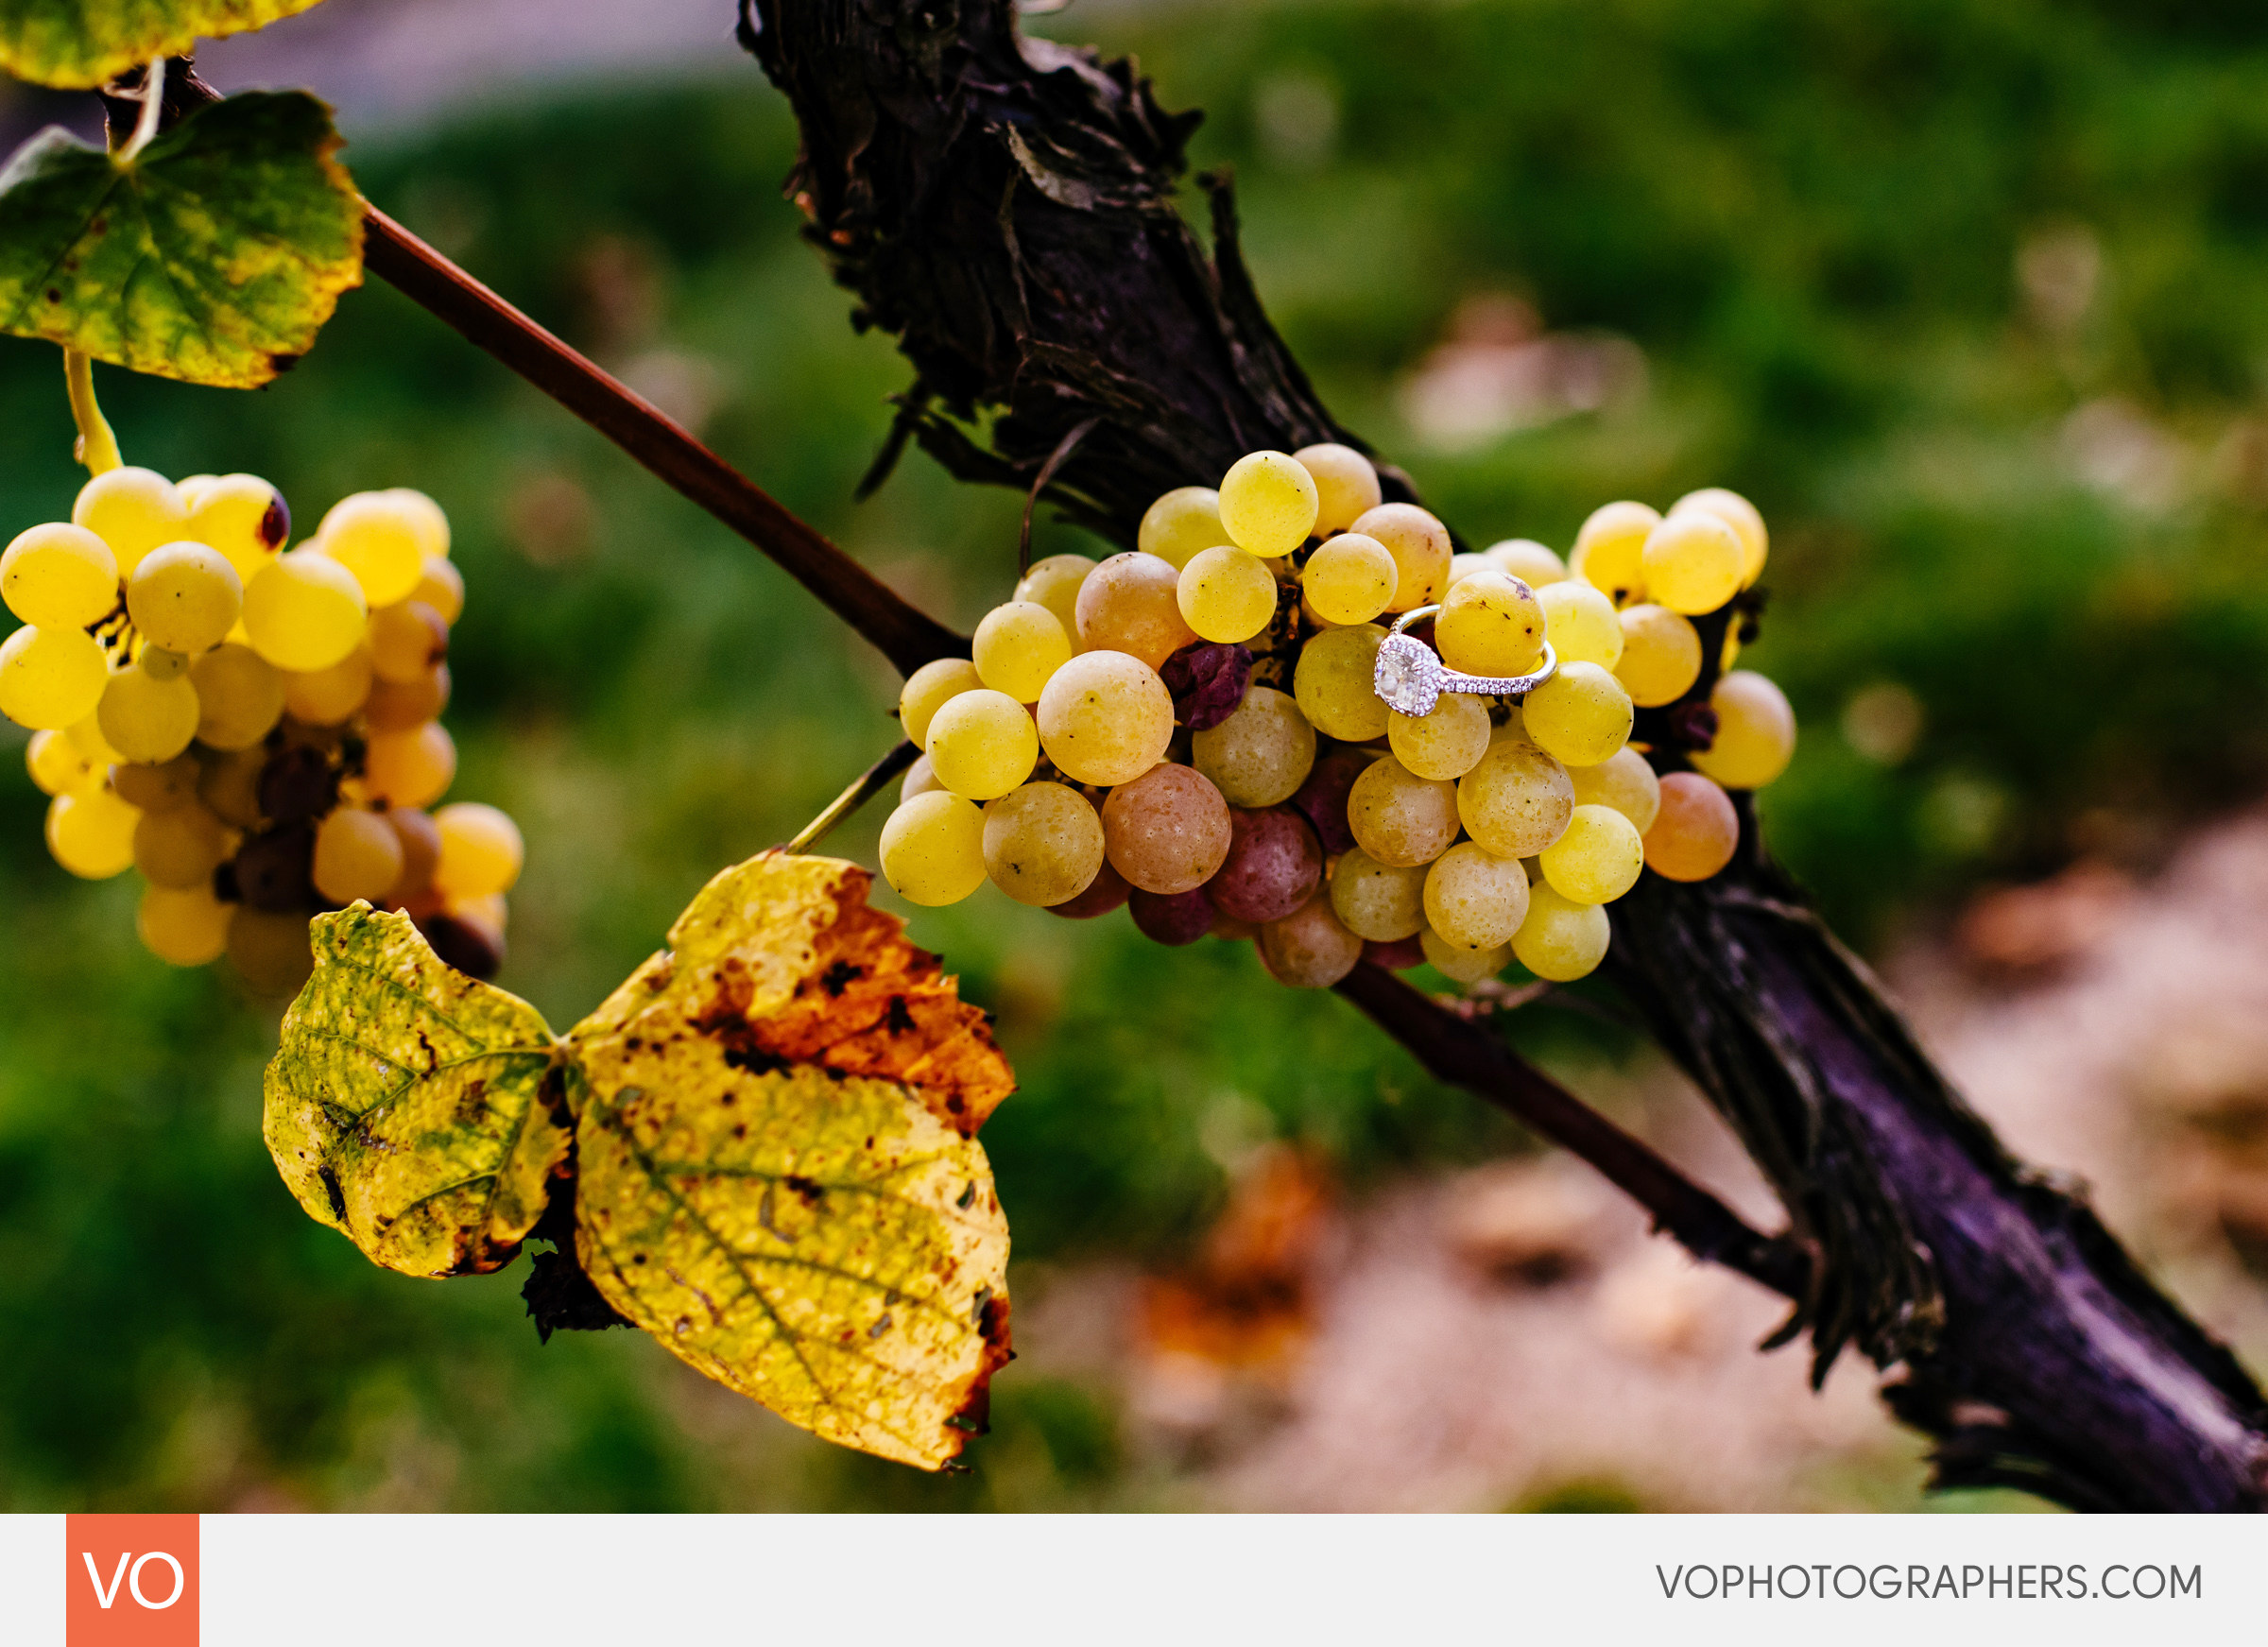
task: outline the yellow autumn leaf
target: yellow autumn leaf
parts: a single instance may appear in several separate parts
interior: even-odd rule
[[[312,921],[315,973],[284,1020],[281,1044],[264,1081],[264,1137],[288,1187],[312,1217],[345,1233],[375,1262],[419,1277],[484,1273],[508,1263],[545,1208],[551,1178],[567,1155],[570,1136],[552,1111],[557,1044],[542,1018],[527,1003],[446,968],[405,915],[381,913],[361,902]]]
[[[890,917],[866,907],[868,873],[840,860],[766,854],[718,875],[672,928],[670,942],[571,1036],[576,1120],[578,1258],[609,1303],[698,1369],[829,1439],[934,1470],[983,1428],[989,1377],[1007,1359],[1006,1227],[975,1127],[1013,1085],[983,1020]]]

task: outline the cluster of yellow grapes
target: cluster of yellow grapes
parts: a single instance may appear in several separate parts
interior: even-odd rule
[[[971,659],[933,661],[906,680],[899,712],[919,758],[881,837],[884,875],[913,902],[951,904],[989,880],[1015,900],[1086,918],[1127,902],[1140,929],[1161,942],[1249,935],[1279,980],[1302,987],[1333,984],[1365,956],[1394,969],[1427,962],[1459,983],[1491,978],[1515,959],[1539,978],[1569,982],[1596,969],[1610,943],[1606,904],[1628,893],[1647,867],[1674,881],[1706,880],[1730,863],[1741,829],[1727,788],[1752,789],[1778,778],[1793,753],[1796,724],[1784,697],[1764,677],[1736,669],[1741,595],[1762,571],[1769,540],[1754,506],[1722,489],[1691,493],[1664,515],[1640,503],[1610,503],[1589,517],[1568,559],[1527,539],[1459,555],[1440,521],[1413,503],[1386,502],[1373,464],[1336,443],[1246,455],[1213,488],[1185,487],[1160,497],[1142,520],[1137,549],[1098,562],[1072,554],[1042,559],[976,629]],[[1518,702],[1448,693],[1422,717],[1395,712],[1375,691],[1382,618],[1438,607],[1410,629],[1458,673],[1507,678],[1536,672],[1550,642],[1556,670]],[[1722,636],[1706,684],[1704,629]]]
[[[118,465],[94,476],[77,496],[70,518],[22,532],[0,557],[0,597],[24,625],[0,644],[0,713],[33,730],[26,763],[50,802],[45,839],[58,864],[89,880],[139,868],[146,881],[137,927],[149,950],[173,965],[199,966],[226,953],[249,982],[266,990],[295,989],[310,969],[309,916],[359,899],[409,911],[447,960],[486,976],[502,958],[507,893],[520,870],[523,844],[512,821],[491,806],[461,805],[427,812],[455,778],[455,747],[437,718],[449,698],[448,635],[464,604],[445,515],[430,498],[407,489],[352,494],[331,508],[312,540],[285,553],[291,516],[278,489],[254,474],[196,475],[176,483],[147,469]]]

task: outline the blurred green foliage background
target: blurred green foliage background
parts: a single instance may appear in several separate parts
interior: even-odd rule
[[[1795,769],[1764,802],[1772,841],[1863,946],[1937,920],[1971,887],[2093,856],[2145,866],[2185,823],[2259,793],[2268,773],[2268,16],[2237,5],[2021,0],[1379,0],[1076,9],[1035,26],[1139,57],[1170,105],[1209,109],[1194,160],[1236,165],[1249,257],[1271,311],[1339,414],[1398,460],[1465,536],[1567,542],[1597,503],[1727,483],[1757,500],[1776,532],[1764,636],[1746,658],[1788,688],[1805,728]],[[1066,1381],[1005,1376],[975,1474],[939,1483],[811,1444],[729,1397],[688,1396],[657,1347],[623,1332],[535,1342],[516,1298],[522,1272],[439,1286],[379,1272],[293,1208],[258,1141],[259,1075],[277,1016],[215,972],[171,973],[135,944],[129,884],[74,884],[41,849],[42,803],[9,744],[0,789],[0,1508],[1021,1506],[1174,1502],[1172,1484],[1125,1470],[1108,1396]],[[461,797],[495,800],[523,819],[531,849],[502,982],[568,1024],[635,964],[710,872],[789,834],[893,738],[894,678],[755,554],[385,286],[351,293],[313,355],[269,390],[243,396],[105,373],[98,380],[129,459],[172,472],[249,468],[280,483],[307,524],[346,490],[415,484],[450,509],[471,599],[453,651]],[[885,339],[857,336],[778,188],[795,151],[786,108],[752,66],[684,85],[569,90],[347,156],[368,194],[576,343],[700,420],[711,443],[913,595],[965,626],[1008,591],[1018,499],[956,489],[917,455],[871,504],[849,502],[907,374]],[[1024,1262],[1178,1253],[1222,1197],[1226,1154],[1271,1132],[1323,1146],[1352,1179],[1523,1147],[1512,1131],[1432,1085],[1337,1002],[1277,989],[1240,945],[1156,951],[1121,918],[1074,925],[985,896],[913,923],[999,1019],[1024,1086],[986,1132]],[[1645,386],[1579,414],[1469,439],[1430,439],[1406,384],[1460,350],[1517,347],[1522,305],[1562,344],[1612,334],[1642,352]],[[0,518],[9,531],[65,514],[77,479],[55,351],[0,339]],[[1644,1055],[1563,1017],[1523,1032],[1563,1072]],[[879,808],[833,843],[870,864]],[[1044,524],[1035,553],[1089,545]]]

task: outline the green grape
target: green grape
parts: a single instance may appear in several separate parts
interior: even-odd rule
[[[1457,790],[1452,783],[1418,778],[1391,755],[1377,760],[1357,778],[1347,796],[1348,824],[1357,845],[1376,862],[1393,866],[1410,867],[1433,862],[1455,840],[1459,827]]]
[[[1301,575],[1303,596],[1316,614],[1332,625],[1364,625],[1386,609],[1398,588],[1400,573],[1392,554],[1377,540],[1362,534],[1342,532],[1321,544],[1309,558]]]
[[[1654,603],[1626,608],[1620,615],[1625,645],[1614,672],[1638,707],[1657,707],[1676,701],[1695,681],[1702,664],[1702,650],[1698,633],[1690,619]]]
[[[202,769],[195,754],[184,754],[158,764],[120,763],[110,770],[111,786],[128,803],[146,813],[163,813],[196,804]]]
[[[918,748],[925,747],[930,723],[936,711],[953,696],[983,686],[972,661],[947,657],[923,664],[905,679],[900,695],[899,717],[907,739]]]
[[[1714,513],[1695,508],[1667,517],[1648,534],[1642,553],[1642,570],[1649,599],[1675,611],[1690,614],[1710,612],[1724,605],[1740,589],[1744,549],[1736,530]]]
[[[105,769],[77,749],[61,729],[45,729],[35,732],[26,747],[26,768],[36,786],[48,797],[75,793],[100,785]]]
[[[1588,583],[1572,578],[1538,587],[1535,593],[1547,620],[1546,636],[1560,665],[1575,662],[1591,662],[1612,672],[1624,652],[1624,637],[1619,615],[1608,598]]]
[[[181,540],[153,549],[140,560],[127,584],[128,610],[136,627],[151,644],[185,655],[198,654],[217,644],[236,624],[243,603],[243,586],[232,565],[216,550],[200,542]]]
[[[1017,599],[993,609],[979,623],[972,643],[973,663],[982,684],[1025,704],[1038,702],[1048,678],[1074,654],[1071,641],[1059,621],[1046,606]]]
[[[1081,647],[1125,653],[1156,671],[1177,650],[1198,640],[1181,614],[1178,599],[1178,571],[1160,558],[1136,552],[1113,556],[1100,563],[1082,584],[1075,608]]]
[[[1572,787],[1564,764],[1530,742],[1507,740],[1493,744],[1486,756],[1457,785],[1457,812],[1467,832],[1484,848],[1500,857],[1518,859],[1532,857],[1561,835],[1573,810]]]
[[[1076,655],[1052,677],[1038,705],[1039,738],[1052,763],[1072,781],[1113,787],[1141,776],[1163,759],[1175,728],[1173,698],[1155,671],[1137,659],[1117,651],[1100,650]]]
[[[448,559],[429,554],[424,558],[421,579],[409,598],[434,609],[447,625],[454,625],[461,615],[465,600],[465,588],[461,573]]]
[[[1297,708],[1314,727],[1327,736],[1352,744],[1371,741],[1386,733],[1388,708],[1376,695],[1374,684],[1377,652],[1386,631],[1374,625],[1362,625],[1326,631],[1310,639],[1301,650],[1295,672],[1294,693]]]
[[[136,929],[143,944],[158,958],[176,967],[198,967],[218,958],[226,950],[232,907],[218,901],[208,886],[179,888],[152,885],[144,891],[137,909]]]
[[[1386,548],[1397,565],[1397,588],[1385,609],[1396,613],[1442,600],[1454,551],[1447,528],[1434,515],[1419,506],[1402,502],[1379,505],[1360,515],[1349,529],[1377,540]]]
[[[1318,522],[1319,495],[1315,480],[1297,459],[1280,452],[1260,451],[1247,454],[1229,468],[1219,488],[1219,515],[1231,542],[1262,558],[1277,558],[1289,554],[1304,543]]]
[[[1572,901],[1546,882],[1532,887],[1528,916],[1510,942],[1513,954],[1538,978],[1553,982],[1570,982],[1587,975],[1596,968],[1608,948],[1612,930],[1605,910],[1597,905]]]
[[[439,856],[431,875],[431,885],[446,898],[468,899],[507,894],[517,883],[525,860],[523,835],[512,818],[498,808],[482,803],[463,802],[444,807],[432,815],[440,841]]]
[[[274,998],[295,994],[306,982],[314,968],[308,918],[305,914],[267,912],[238,905],[232,907],[225,952],[232,966],[252,992]]]
[[[373,734],[367,742],[363,783],[369,799],[396,807],[425,807],[444,794],[455,777],[457,757],[452,738],[438,723],[429,723],[409,731]]]
[[[926,753],[917,757],[907,769],[902,781],[900,793],[901,803],[921,794],[943,790],[943,786],[936,776],[934,766]]]
[[[1254,685],[1227,719],[1192,736],[1192,764],[1213,785],[1230,807],[1263,809],[1288,799],[1305,781],[1316,756],[1316,732],[1291,696],[1269,687]]]
[[[1575,805],[1598,804],[1610,806],[1629,819],[1641,835],[1650,828],[1659,808],[1659,781],[1642,753],[1626,746],[1604,763],[1569,768]]]
[[[1327,893],[1320,889],[1293,914],[1265,923],[1260,928],[1259,946],[1262,959],[1272,976],[1289,987],[1328,988],[1342,980],[1363,957],[1363,939],[1341,923]]]
[[[1177,586],[1177,604],[1188,626],[1202,640],[1226,643],[1244,643],[1265,630],[1276,612],[1279,588],[1275,575],[1262,559],[1241,549],[1224,545],[1202,550],[1181,569]]]
[[[1627,817],[1611,807],[1594,803],[1576,805],[1566,832],[1538,856],[1546,883],[1573,903],[1604,904],[1620,899],[1635,885],[1645,865],[1641,832]]]
[[[325,817],[316,831],[311,878],[318,892],[332,903],[346,905],[361,900],[375,903],[387,897],[401,878],[404,861],[402,840],[382,814],[343,805]],[[444,830],[443,861],[448,860],[447,837]]]
[[[185,479],[177,488],[189,511],[185,536],[222,553],[243,582],[247,582],[282,550],[289,536],[290,514],[280,491],[263,478],[246,472],[227,475],[194,477],[196,485]]]
[[[1387,736],[1392,752],[1411,773],[1427,780],[1454,781],[1475,766],[1489,748],[1493,729],[1485,699],[1466,694],[1443,693],[1432,712],[1419,718],[1389,711]]]
[[[1752,586],[1760,576],[1768,557],[1769,535],[1760,512],[1744,496],[1722,488],[1709,488],[1686,494],[1672,505],[1671,515],[1696,509],[1714,514],[1736,532],[1743,545],[1742,587]]]
[[[1074,651],[1077,648],[1076,601],[1079,590],[1097,563],[1087,556],[1067,553],[1048,557],[1032,564],[1014,589],[1014,600],[1043,606],[1056,617]],[[1145,552],[1156,553],[1144,544]]]
[[[144,763],[166,763],[181,753],[195,737],[202,712],[194,685],[183,676],[161,680],[141,667],[129,667],[110,677],[95,713],[104,738],[127,760]]]
[[[975,801],[990,800],[1019,787],[1030,777],[1040,749],[1031,712],[1008,695],[984,688],[956,695],[940,708],[930,723],[927,751],[940,781],[951,792]]]
[[[1465,950],[1486,950],[1505,945],[1525,918],[1530,899],[1529,876],[1518,859],[1499,857],[1474,842],[1466,840],[1449,849],[1426,872],[1422,893],[1423,922],[1447,944]]]
[[[420,680],[448,655],[449,629],[438,611],[412,599],[370,612],[367,637],[373,670],[379,680],[404,684]]]
[[[111,879],[132,866],[134,859],[134,834],[142,815],[106,787],[55,796],[46,814],[45,839],[51,854],[60,866],[84,880]]]
[[[1211,879],[1226,860],[1231,842],[1231,819],[1228,805],[1213,783],[1187,765],[1161,763],[1141,777],[1113,789],[1102,807],[1101,821],[1109,863],[1132,887],[1155,894],[1173,895],[1194,890]]]
[[[1383,492],[1374,464],[1362,454],[1343,444],[1327,442],[1306,446],[1292,454],[1293,459],[1308,472],[1317,492],[1317,510],[1313,529],[1318,537],[1346,532],[1356,519],[1381,503]]]
[[[377,681],[370,690],[363,710],[366,725],[371,732],[408,730],[426,721],[438,719],[448,702],[451,689],[451,673],[445,664],[436,664],[412,682]]]
[[[144,555],[157,547],[188,537],[188,510],[173,484],[150,470],[123,465],[90,479],[77,496],[72,513],[72,523],[96,533],[112,551],[119,577],[129,578]]]
[[[1591,584],[1621,609],[1645,599],[1643,555],[1645,540],[1661,518],[1650,506],[1625,501],[1604,505],[1586,519],[1568,559],[1570,575]]]
[[[1525,582],[1539,594],[1543,589],[1569,579],[1567,567],[1558,555],[1541,543],[1525,538],[1501,540],[1483,552],[1499,569]]]
[[[398,487],[385,489],[380,495],[389,500],[398,512],[398,518],[417,538],[422,556],[446,560],[451,554],[452,533],[446,514],[434,499],[415,489]]]
[[[23,726],[37,729],[61,729],[83,720],[100,703],[109,677],[108,660],[99,643],[82,629],[26,626],[0,642],[0,713]]]
[[[934,907],[956,903],[972,894],[987,878],[983,815],[972,802],[950,792],[935,791],[902,804],[884,824],[880,844],[880,863],[885,879],[900,895],[916,904]]]
[[[16,537],[0,556],[0,594],[9,610],[28,625],[56,628],[85,628],[107,617],[117,605],[119,580],[115,557],[101,538],[85,528],[60,522],[33,526]]]
[[[1450,588],[1435,624],[1435,642],[1444,663],[1452,669],[1487,677],[1513,677],[1526,674],[1540,664],[1545,634],[1544,611],[1533,591],[1514,577],[1491,567]]]
[[[364,589],[346,566],[325,555],[302,548],[281,556],[258,574],[244,592],[242,625],[252,647],[277,668],[302,673],[323,670],[342,661],[363,643],[369,612]]]
[[[1503,944],[1483,948],[1473,948],[1451,943],[1428,927],[1419,934],[1421,949],[1428,963],[1453,982],[1469,986],[1496,977],[1511,960],[1511,950]]]
[[[1106,828],[1091,803],[1078,790],[1052,781],[1030,782],[987,804],[982,815],[982,857],[985,870],[995,885],[1015,901],[1040,908],[1063,903],[1084,892],[1101,870],[1106,851]]]
[[[1664,776],[1659,782],[1659,806],[1653,823],[1642,834],[1646,866],[1668,880],[1690,883],[1709,879],[1728,865],[1737,848],[1740,832],[1739,815],[1723,787],[1699,773],[1678,772]]]
[[[1169,490],[1155,501],[1145,512],[1138,529],[1138,550],[1164,560],[1177,573],[1189,558],[1203,549],[1231,541],[1220,517],[1220,494],[1214,489],[1192,486]]]
[[[369,608],[384,608],[406,599],[422,578],[428,535],[415,508],[399,496],[386,492],[361,492],[341,500],[325,516],[317,536],[321,551],[352,575]]]
[[[1630,695],[1616,677],[1595,663],[1579,661],[1560,666],[1552,678],[1527,694],[1522,706],[1523,724],[1530,740],[1569,767],[1591,765],[1609,759],[1625,746],[1635,720]]]
[[[192,803],[141,815],[135,827],[132,845],[134,865],[152,885],[178,888],[210,886],[215,872],[229,856],[233,847],[227,826],[204,807]]]
[[[1357,846],[1340,856],[1332,871],[1329,888],[1330,901],[1341,924],[1363,939],[1392,943],[1415,935],[1424,922],[1423,893],[1428,872],[1424,867],[1381,864]]]
[[[1719,719],[1711,747],[1690,755],[1692,766],[1726,788],[1757,789],[1771,783],[1786,769],[1796,746],[1796,728],[1793,711],[1779,688],[1766,677],[1752,671],[1734,671],[1720,678],[1710,698]]]
[[[283,673],[285,710],[296,720],[307,726],[333,726],[344,723],[364,707],[372,691],[375,674],[368,646],[358,646],[345,658],[322,670]]]

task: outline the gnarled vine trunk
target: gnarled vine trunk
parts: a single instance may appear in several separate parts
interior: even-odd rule
[[[1162,490],[1217,475],[1246,450],[1356,437],[1335,424],[1267,320],[1240,259],[1228,185],[1211,178],[1213,249],[1210,257],[1175,205],[1194,115],[1166,113],[1132,68],[1017,34],[1011,0],[743,0],[742,39],[795,106],[804,146],[791,187],[839,282],[859,297],[854,322],[893,333],[916,370],[875,480],[910,437],[959,477],[1029,489],[1054,461],[1042,493],[1068,516],[1129,547],[1143,507]],[[1724,1113],[1776,1188],[1814,1269],[1798,1308],[1820,1370],[1852,1343],[1890,1374],[1884,1395],[1899,1416],[1935,1435],[1942,1484],[2017,1484],[2082,1508],[2258,1510],[2268,1496],[2268,1409],[2236,1360],[2149,1284],[2083,1203],[2012,1158],[1928,1061],[1864,969],[1835,941],[1763,850],[1750,815],[1735,866],[1698,886],[1648,878],[1614,909],[1610,974],[1663,1046]],[[1428,1021],[1380,978],[1356,977],[1344,990],[1437,1069],[1451,1065],[1455,1020]],[[1389,495],[1411,495],[1403,476],[1385,469]]]

